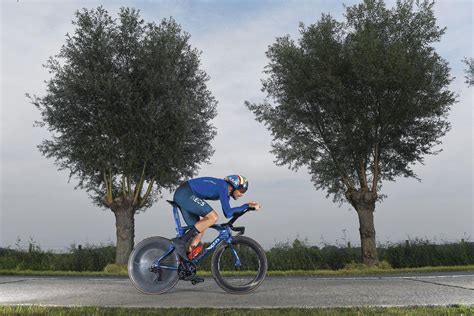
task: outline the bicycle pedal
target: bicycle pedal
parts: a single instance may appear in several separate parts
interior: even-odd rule
[[[203,278],[195,277],[195,278],[191,280],[191,282],[194,286],[195,285],[198,283],[204,282],[204,279]]]

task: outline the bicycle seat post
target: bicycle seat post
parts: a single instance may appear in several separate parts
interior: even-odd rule
[[[178,208],[179,207],[177,203],[173,201],[167,200],[167,202],[171,204],[173,207],[173,214],[175,222],[177,237],[181,237],[182,236],[184,232],[182,227],[181,224],[179,215]]]

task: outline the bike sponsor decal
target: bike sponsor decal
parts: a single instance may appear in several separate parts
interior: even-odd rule
[[[218,238],[217,239],[213,241],[207,249],[209,249],[209,250],[214,248],[221,240],[222,239]]]
[[[213,249],[222,239],[218,237],[203,251],[194,258],[192,260],[194,263],[199,264],[200,261],[210,253]]]

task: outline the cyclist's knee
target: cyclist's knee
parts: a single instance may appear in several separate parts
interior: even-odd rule
[[[216,211],[212,211],[205,216],[205,217],[211,220],[215,223],[218,221],[218,215]]]

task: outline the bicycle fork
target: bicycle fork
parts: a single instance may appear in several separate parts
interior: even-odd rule
[[[232,244],[230,243],[229,245],[230,247],[235,260],[234,259],[234,264],[236,268],[240,268],[241,264],[240,257],[239,257],[237,252],[234,248]]]

